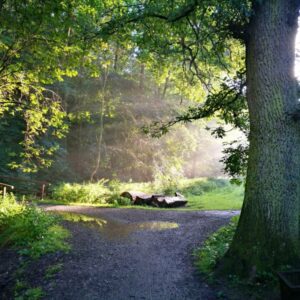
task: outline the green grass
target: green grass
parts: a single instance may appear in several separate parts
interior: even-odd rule
[[[46,254],[61,251],[69,251],[70,246],[66,241],[70,234],[67,230],[60,225],[61,218],[55,215],[46,212],[34,206],[23,203],[18,203],[15,199],[13,195],[9,195],[4,199],[1,198],[0,207],[0,249],[9,247],[16,250],[17,257],[18,268],[14,273],[12,279],[15,280],[14,293],[14,299],[21,300],[37,300],[42,298],[45,294],[41,287],[32,286],[27,282],[26,273],[30,262]],[[62,266],[60,263],[47,268],[45,278],[48,279],[61,270]]]
[[[65,201],[53,199],[54,198],[47,198],[43,199],[34,199],[29,202],[31,202],[35,204],[50,205],[70,205],[70,206],[74,205],[78,206],[78,205],[82,206],[97,207],[109,208],[116,207],[119,205],[110,204],[106,203],[101,204],[103,203],[97,204],[99,203],[79,202]]]
[[[198,249],[196,249],[194,254],[196,261],[196,265],[201,273],[205,274],[207,277],[211,277],[213,273],[215,267],[220,260],[228,250],[231,243],[237,226],[238,220],[238,216],[234,216],[231,220],[229,224],[220,228],[207,239],[202,247]]]
[[[241,209],[242,203],[243,201],[244,191],[242,187],[232,186],[234,187],[229,187],[217,189],[215,191],[211,191],[200,195],[187,194],[188,203],[188,207],[195,209],[206,210],[237,210]]]
[[[12,197],[8,197],[0,203],[0,247],[12,247],[16,249],[18,253],[33,258],[37,258],[47,253],[59,251],[68,251],[70,248],[69,244],[65,241],[69,234],[69,233],[66,229],[59,225],[60,219],[58,216],[51,215],[36,207],[18,203],[12,198]]]
[[[120,197],[121,192],[128,191],[141,191],[149,194],[158,193],[163,193],[172,195],[177,191],[183,194],[187,198],[188,203],[185,209],[196,210],[237,210],[241,208],[244,194],[244,187],[231,184],[228,179],[206,178],[187,179],[181,178],[172,179],[168,177],[153,182],[139,183],[130,182],[128,183],[120,182],[115,180],[110,182],[106,180],[102,180],[97,183],[70,184],[66,183],[54,187],[51,199],[42,200],[37,202],[47,204],[79,205],[90,205],[100,207],[121,207],[132,208],[155,209],[150,207],[137,206],[131,206],[129,201],[126,198]]]
[[[71,202],[88,203],[93,204],[91,203],[103,204],[107,203],[107,200],[110,195],[110,190],[106,186],[107,180],[101,180],[96,183],[87,183],[83,184],[73,183],[63,183],[53,188],[53,199],[63,202]]]
[[[52,195],[52,199],[61,203],[67,204],[74,203],[84,203],[101,205],[106,206],[110,206],[129,205],[130,203],[129,199],[120,196],[121,190],[121,184],[119,181],[115,180],[110,181],[102,179],[95,183],[81,183],[83,184],[75,183],[63,183],[54,187]]]
[[[163,189],[159,184],[151,183],[121,183],[121,191],[132,190],[142,191],[146,193],[157,193],[169,191],[170,194],[178,191],[184,195],[188,199],[187,209],[198,210],[239,210],[242,205],[244,194],[244,187],[232,184],[228,179],[200,178],[194,179],[180,179],[174,187],[165,186]]]
[[[57,263],[51,266],[47,266],[49,267],[47,268],[45,274],[45,278],[50,279],[52,278],[58,273],[62,270],[63,266],[63,264],[61,263]]]
[[[227,273],[220,273],[216,272],[219,264],[229,248],[234,236],[238,223],[239,216],[235,216],[231,220],[229,224],[218,229],[216,232],[209,236],[202,246],[194,250],[195,262],[196,266],[202,275],[206,278],[209,283],[214,283],[214,288],[219,290],[219,297],[233,300],[246,299],[279,299],[279,287],[278,283],[277,272],[261,272],[257,271],[249,278],[243,278]],[[288,266],[283,266],[281,270],[287,270]]]
[[[17,300],[38,300],[40,299],[45,295],[42,288],[40,287],[31,288],[27,282],[25,281],[21,281],[17,280],[14,289],[14,299]]]

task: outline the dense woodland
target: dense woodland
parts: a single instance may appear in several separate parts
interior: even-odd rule
[[[183,126],[178,126],[167,135],[160,138],[151,137],[143,132],[143,127],[157,121],[168,120],[186,109],[191,102],[176,87],[169,74],[161,84],[156,83],[153,75],[134,58],[123,64],[120,72],[114,71],[121,68],[114,65],[103,75],[99,77],[90,77],[84,73],[72,78],[65,78],[63,82],[58,82],[48,87],[61,99],[61,108],[64,113],[64,123],[67,127],[63,137],[59,139],[48,134],[41,136],[41,144],[45,147],[58,147],[54,151],[46,165],[35,165],[36,169],[30,169],[24,172],[20,155],[23,149],[22,144],[24,137],[21,132],[26,124],[21,116],[11,116],[7,115],[1,119],[2,140],[1,155],[1,175],[18,176],[26,178],[39,178],[52,183],[62,181],[95,181],[102,178],[141,181],[149,181],[159,174],[170,174],[176,176],[196,177],[203,176],[211,177],[224,176],[223,168],[220,161],[223,141],[215,140],[205,126],[209,125],[213,128],[218,127],[217,120],[213,120],[208,123],[200,122]],[[11,168],[14,162],[21,167]]]

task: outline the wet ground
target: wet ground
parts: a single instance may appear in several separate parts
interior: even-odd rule
[[[129,299],[173,300],[216,299],[217,292],[210,289],[204,282],[195,269],[192,255],[193,249],[198,246],[213,232],[221,226],[227,223],[236,212],[213,211],[207,212],[193,211],[121,209],[95,208],[75,206],[46,206],[46,210],[55,211],[65,218],[64,224],[72,233],[71,243],[72,251],[68,254],[61,254],[47,258],[33,266],[31,274],[27,275],[47,293],[43,299],[71,300],[84,299],[124,300]],[[50,259],[52,263],[58,262],[63,264],[63,269],[50,280],[41,280],[44,273],[43,264],[49,263]]]
[[[48,292],[47,299],[103,299],[107,300],[130,299],[181,299],[215,299],[215,294],[196,273],[193,263],[192,250],[202,243],[209,234],[228,221],[236,213],[232,212],[199,212],[165,211],[122,209],[105,209],[81,207],[73,207],[55,206],[46,209],[63,212],[66,219],[76,221],[66,224],[73,234],[73,252],[65,258],[63,270],[58,276],[54,290]]]

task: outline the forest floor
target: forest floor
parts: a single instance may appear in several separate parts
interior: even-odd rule
[[[21,276],[32,287],[37,287],[43,291],[43,299],[103,299],[107,300],[138,299],[154,299],[174,300],[215,299],[219,292],[208,287],[195,269],[192,252],[198,246],[213,232],[229,221],[232,216],[238,213],[234,211],[167,211],[97,208],[82,206],[46,206],[45,210],[61,212],[65,218],[64,225],[72,234],[70,241],[72,249],[69,253],[60,253],[47,255],[37,261],[30,262]],[[9,269],[9,274],[16,274],[19,262],[13,252],[8,250],[0,255],[0,274]],[[0,286],[3,299],[13,299],[13,290],[17,280],[7,278],[8,285]],[[48,271],[52,265],[53,272]],[[18,278],[19,284],[23,280]]]

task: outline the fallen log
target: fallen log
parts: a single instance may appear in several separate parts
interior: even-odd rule
[[[175,196],[168,196],[161,194],[154,194],[150,195],[142,192],[136,191],[126,191],[121,194],[122,198],[123,197],[129,198],[134,205],[150,205],[158,207],[175,207],[184,206],[187,202],[187,201],[184,196],[179,193],[175,193]]]
[[[156,197],[154,196],[153,195],[151,204],[154,206],[159,207],[177,207],[186,205],[187,201],[184,197],[178,196],[162,196]]]
[[[152,195],[146,195],[142,196],[137,196],[135,202],[134,200],[134,205],[151,205],[152,199]]]
[[[136,191],[126,191],[121,194],[122,197],[125,197],[131,200],[132,204],[138,205],[149,204],[150,201],[151,203],[152,196],[142,192]]]

